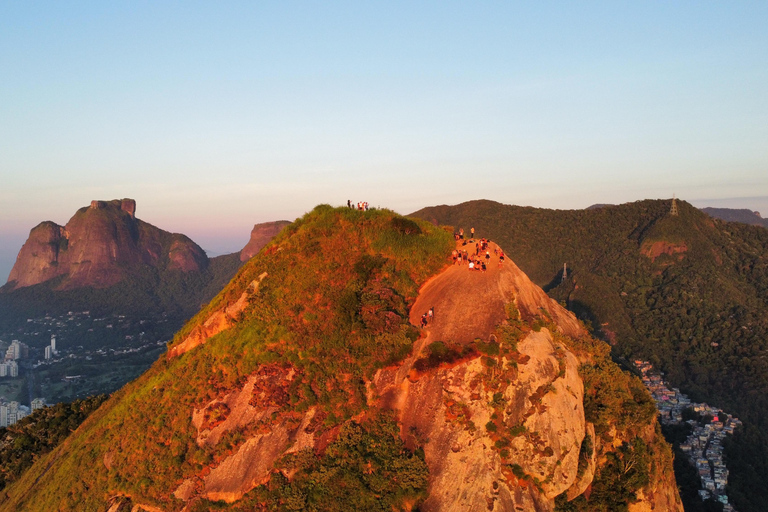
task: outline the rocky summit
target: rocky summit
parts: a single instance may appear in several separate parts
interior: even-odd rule
[[[246,245],[240,252],[240,260],[244,262],[254,256],[286,226],[291,222],[284,220],[278,221],[255,224],[251,232],[249,241]]]
[[[130,199],[107,201],[92,200],[90,206],[79,209],[66,225],[62,226],[50,221],[43,222],[32,229],[28,239],[21,249],[7,281],[13,290],[60,278],[57,289],[70,289],[88,286],[99,288],[109,287],[121,281],[134,269],[144,266],[158,267],[169,270],[177,269],[186,272],[200,271],[207,267],[208,259],[204,251],[186,236],[167,232],[136,218],[136,202]]]
[[[575,317],[550,298],[491,242],[483,252],[474,242],[455,241],[451,231],[384,210],[358,211],[321,205],[286,228],[244,266],[228,286],[177,334],[166,353],[141,377],[128,384],[87,419],[76,432],[6,489],[0,510],[187,511],[217,510],[426,511],[682,510],[672,471],[672,453],[658,431],[655,406],[639,379],[621,371],[610,359],[608,345],[591,337]],[[451,260],[453,249],[479,259],[478,271]]]

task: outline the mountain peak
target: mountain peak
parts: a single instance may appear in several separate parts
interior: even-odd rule
[[[100,200],[92,200],[90,204],[90,209],[105,209],[117,207],[121,210],[126,212],[131,218],[135,218],[136,204],[136,200],[126,198],[121,200],[104,201]]]
[[[172,234],[135,218],[136,200],[126,198],[107,201],[93,200],[88,207],[80,208],[64,227],[50,221],[43,222],[30,231],[30,236],[21,249],[9,277],[9,283],[14,283],[14,289],[35,285],[57,278],[62,280],[56,285],[61,289],[69,289],[87,286],[102,288],[111,286],[119,282],[129,273],[142,267],[161,267],[189,272],[201,270],[207,266],[208,259],[203,250],[185,236]]]

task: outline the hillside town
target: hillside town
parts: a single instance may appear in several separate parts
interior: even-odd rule
[[[723,458],[723,439],[743,423],[735,417],[705,403],[696,403],[676,388],[669,389],[659,373],[654,371],[652,364],[646,361],[635,360],[634,365],[640,371],[642,380],[651,393],[658,409],[660,422],[664,425],[678,425],[684,422],[690,425],[692,430],[685,442],[680,444],[680,449],[688,456],[690,464],[695,467],[701,480],[701,487],[698,492],[702,500],[714,499],[722,504],[724,512],[737,512],[729,501],[726,491],[729,473]],[[698,419],[683,420],[686,409],[696,413]]]

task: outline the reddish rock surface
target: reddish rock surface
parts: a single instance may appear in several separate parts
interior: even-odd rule
[[[643,243],[641,250],[642,254],[648,257],[653,261],[654,261],[663,254],[671,256],[677,255],[677,259],[679,260],[683,258],[688,249],[687,245],[683,243],[681,244],[677,244],[665,241],[658,241],[650,243],[648,242]]]
[[[208,259],[203,250],[186,236],[167,232],[135,218],[136,204],[133,199],[107,201],[92,200],[90,206],[79,209],[64,227],[49,221],[40,224],[31,230],[29,238],[20,251],[9,277],[14,289],[38,284],[63,275],[63,281],[58,285],[61,290],[88,286],[99,288],[109,287],[121,281],[131,270],[144,266],[163,267],[190,272],[203,270],[208,264]]]
[[[240,260],[245,262],[256,254],[279,233],[285,227],[291,223],[288,221],[283,220],[258,224],[255,225],[251,233],[250,240],[240,252]]]

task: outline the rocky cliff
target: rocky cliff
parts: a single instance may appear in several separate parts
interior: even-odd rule
[[[251,233],[249,241],[240,253],[240,260],[244,262],[248,260],[256,254],[284,228],[291,223],[283,220],[278,221],[256,224]]]
[[[145,374],[116,394],[56,451],[42,459],[9,490],[0,510],[138,510],[187,511],[226,507],[232,510],[350,510],[498,511],[609,510],[682,510],[671,473],[671,453],[657,431],[654,405],[638,380],[623,373],[609,359],[607,345],[590,337],[573,315],[545,295],[510,260],[502,263],[491,245],[485,273],[449,263],[454,241],[448,231],[382,210],[363,212],[321,206],[289,227],[247,264],[226,289],[177,334],[168,353]],[[432,321],[420,329],[422,315],[432,308]]]
[[[170,270],[176,269],[188,272],[204,270],[208,264],[208,258],[200,247],[184,235],[170,233],[135,218],[136,203],[131,199],[108,201],[92,201],[90,206],[79,209],[64,227],[49,221],[40,224],[31,230],[29,238],[21,249],[8,280],[16,289],[33,285],[61,277],[58,289],[69,289],[87,286],[102,288],[113,285],[120,281],[135,268],[143,266],[161,267]]]

